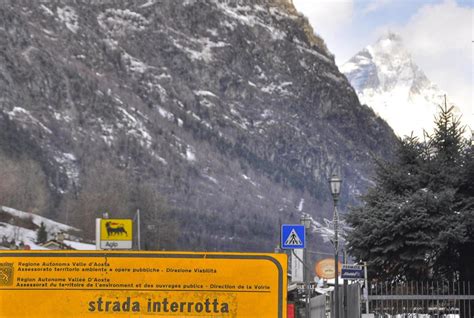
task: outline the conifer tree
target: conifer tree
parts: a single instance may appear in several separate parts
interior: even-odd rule
[[[48,238],[48,234],[46,230],[46,228],[44,222],[41,222],[40,226],[37,231],[37,240],[36,238],[37,243],[44,243],[46,242]]]
[[[362,198],[364,205],[352,209],[347,218],[349,223],[354,229],[348,236],[350,252],[357,258],[368,262],[372,277],[396,279],[427,279],[433,276],[451,278],[460,270],[462,262],[462,247],[469,239],[469,233],[474,227],[468,228],[467,217],[474,221],[472,210],[472,194],[461,194],[461,188],[474,182],[467,172],[472,166],[472,158],[466,154],[466,142],[462,137],[463,130],[452,114],[453,109],[445,107],[440,109],[434,134],[425,142],[421,142],[416,138],[410,137],[400,140],[395,162],[377,162],[375,186]]]

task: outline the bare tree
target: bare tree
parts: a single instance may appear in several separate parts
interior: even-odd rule
[[[50,193],[47,184],[47,180],[46,176],[38,163],[25,157],[15,158],[9,158],[0,152],[0,205],[8,206],[14,208],[25,211],[32,212],[39,214],[46,214],[50,206]]]
[[[130,183],[125,172],[115,167],[111,164],[107,162],[95,162],[84,174],[80,189],[77,195],[73,194],[68,194],[63,200],[61,204],[62,210],[62,215],[68,215],[72,225],[82,229],[85,236],[93,239],[95,231],[95,218],[100,217],[106,212],[113,218],[126,218],[131,217],[132,213],[130,209]]]
[[[151,183],[141,183],[136,185],[133,195],[133,202],[134,210],[140,209],[142,218],[141,223],[141,227],[143,235],[143,249],[150,250],[170,249],[177,246],[177,224],[165,200]]]

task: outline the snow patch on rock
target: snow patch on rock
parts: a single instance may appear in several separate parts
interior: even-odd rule
[[[188,145],[186,149],[186,159],[191,162],[195,162],[196,160],[196,156],[195,151],[193,147]]]
[[[211,41],[209,38],[205,37],[206,38],[200,38],[196,40],[186,41],[175,39],[173,39],[173,42],[176,47],[183,51],[193,60],[201,60],[205,62],[210,62],[213,60],[213,56],[212,52],[214,48],[221,48],[229,45],[228,43],[220,41],[216,42]]]
[[[62,172],[67,176],[69,181],[71,181],[71,183],[79,184],[79,176],[80,174],[79,169],[77,165],[77,159],[74,154],[64,152],[66,153],[59,153],[54,156],[55,161],[58,163],[59,169]]]
[[[17,121],[22,122],[27,124],[31,124],[35,125],[39,127],[44,131],[49,134],[52,134],[52,131],[47,127],[40,121],[33,116],[30,112],[23,108],[19,107],[14,107],[12,111],[6,113],[12,120],[14,117]]]
[[[128,9],[123,10],[119,9],[108,9],[104,12],[99,14],[97,18],[99,25],[103,29],[108,33],[115,35],[124,35],[128,31],[141,31],[145,30],[149,23],[147,19],[140,14],[132,11]]]
[[[159,106],[158,107],[158,111],[161,116],[166,119],[172,122],[174,121],[175,116],[170,112]]]
[[[62,7],[64,8],[58,7],[57,9],[57,13],[59,18],[66,26],[71,32],[76,33],[79,29],[78,15],[77,14],[73,8],[69,6]]]

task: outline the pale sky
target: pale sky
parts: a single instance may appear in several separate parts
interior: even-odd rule
[[[297,9],[307,16],[315,32],[323,37],[330,51],[335,55],[337,64],[341,65],[356,53],[366,46],[375,42],[378,37],[389,30],[399,33],[402,37],[416,64],[420,66],[427,76],[443,90],[446,91],[452,102],[461,109],[465,122],[474,128],[474,42],[474,0],[293,0]]]

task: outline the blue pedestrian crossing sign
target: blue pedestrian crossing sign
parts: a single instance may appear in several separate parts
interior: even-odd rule
[[[281,230],[281,249],[301,249],[305,248],[305,230],[304,225],[296,224],[290,225],[292,224],[283,224]]]

